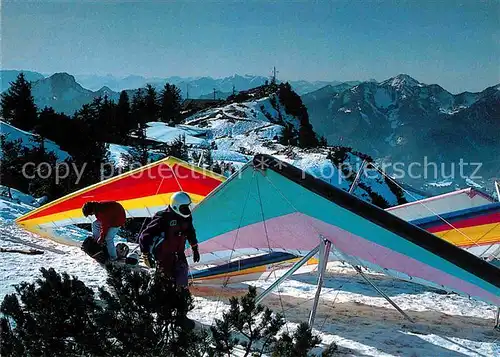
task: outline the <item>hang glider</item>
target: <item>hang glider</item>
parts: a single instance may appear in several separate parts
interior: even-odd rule
[[[495,258],[497,251],[500,246],[500,204],[493,197],[473,188],[469,188],[389,208],[386,211],[406,220],[472,253],[477,256],[489,259]]]
[[[304,256],[327,240],[331,245],[330,258],[344,261],[398,278],[457,293],[500,306],[500,269],[438,237],[350,194],[313,177],[301,170],[267,155],[257,155],[236,174],[221,185],[196,207],[193,213],[195,226],[197,230],[202,263],[206,263],[214,260],[231,262],[242,254],[280,252]]]
[[[500,203],[495,203],[493,198],[472,188],[468,188],[423,200],[389,208],[387,211],[406,220],[416,217],[426,217],[409,222],[445,240],[480,257],[489,260],[500,257]],[[235,262],[223,264],[228,255],[212,262],[220,265],[200,271],[193,271],[193,282],[204,283],[218,281],[226,284],[254,280],[259,278],[272,270],[285,268],[289,262],[298,260],[297,255],[269,253]],[[315,263],[317,263],[317,259],[312,259]]]
[[[158,211],[165,208],[168,204],[171,194],[178,191],[185,191],[190,195],[194,203],[198,203],[221,183],[225,181],[224,177],[207,170],[194,166],[173,157],[167,158],[111,178],[68,195],[45,205],[18,218],[15,222],[27,230],[58,241],[62,243],[70,244],[75,243],[54,233],[56,229],[67,226],[82,223],[91,223],[90,219],[83,216],[81,208],[86,201],[105,201],[112,200],[120,202],[126,210],[127,218],[151,217]]]
[[[494,198],[483,192],[473,188],[468,188],[459,190],[408,203],[385,209],[392,214],[407,221],[414,221],[432,216],[441,215],[452,212],[486,205],[497,202]]]
[[[193,283],[204,284],[212,284],[225,285],[252,280],[256,280],[264,276],[268,277],[275,271],[289,268],[301,258],[289,253],[279,252],[270,253],[239,260],[199,270],[190,270],[190,278]],[[318,259],[312,258],[305,263],[309,266],[318,264]]]
[[[420,227],[478,256],[483,257],[489,257],[495,253],[500,246],[500,203],[496,202],[481,206],[455,211],[437,216],[432,216],[410,222]]]

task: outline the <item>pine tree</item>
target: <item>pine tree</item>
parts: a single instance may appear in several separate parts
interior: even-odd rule
[[[122,154],[121,156],[125,163],[125,168],[132,169],[149,164],[149,147],[146,135],[146,128],[145,124],[139,124],[139,128],[133,132],[136,137],[135,143],[130,150],[128,154]]]
[[[291,145],[296,145],[297,143],[297,134],[292,124],[286,123],[288,124],[285,124],[284,128],[281,134],[280,141],[281,144],[286,146]]]
[[[203,162],[205,166],[206,167],[210,169],[213,165],[214,162],[213,159],[211,150],[207,150],[205,153],[204,151]]]
[[[45,355],[58,356],[82,354],[87,355],[98,355],[105,347],[104,343],[106,339],[102,336],[94,318],[101,309],[94,297],[93,291],[76,278],[71,278],[66,274],[60,275],[52,269],[48,270],[41,268],[43,279],[39,279],[34,283],[23,283],[16,288],[16,294],[6,295],[1,305],[1,311],[4,315],[2,323],[7,329],[7,351],[2,344],[2,355],[17,356],[26,356]],[[6,317],[15,323],[15,328],[11,323]]]
[[[12,82],[10,88],[1,95],[1,101],[2,115],[5,121],[20,129],[30,131],[36,125],[37,117],[37,109],[31,91],[31,85],[25,78],[22,72],[17,77],[16,81]]]
[[[118,121],[117,112],[117,105],[112,101],[105,95],[99,108],[98,117],[98,122],[97,124],[101,129],[103,141],[117,143],[121,143],[120,136],[118,135],[120,124]]]
[[[100,287],[98,295],[77,278],[58,273],[53,269],[41,269],[43,278],[33,283],[22,283],[16,287],[16,293],[4,296],[0,311],[3,315],[0,320],[2,342],[0,346],[0,355],[5,356],[138,356],[148,357],[165,356],[189,356],[200,357],[205,355],[210,344],[208,333],[198,333],[186,326],[184,317],[193,306],[193,300],[188,289],[178,291],[173,283],[160,274],[150,274],[112,266],[107,266],[108,276],[107,282],[109,287]]]
[[[220,164],[217,161],[215,162],[214,163],[210,169],[215,173],[219,174],[223,174],[223,170]]]
[[[157,94],[156,89],[152,85],[148,84],[145,89],[144,104],[144,114],[146,123],[156,121],[158,118],[159,108]]]
[[[72,126],[74,132],[79,134],[71,138],[72,142],[71,149],[69,152],[78,168],[83,171],[82,179],[76,187],[82,187],[101,181],[101,170],[104,163],[109,164],[109,144],[106,143],[109,138],[106,126],[103,122],[103,118],[101,113],[106,104],[102,98],[98,97],[90,104],[85,105],[74,115]]]
[[[285,324],[282,314],[273,315],[270,309],[256,303],[256,287],[250,286],[247,294],[240,299],[234,297],[230,299],[230,306],[229,310],[223,314],[222,320],[216,320],[216,325],[211,327],[212,334],[217,338],[220,339],[217,348],[228,349],[236,343],[231,337],[230,330],[233,330],[245,338],[237,343],[245,347],[245,352],[244,356],[249,356],[251,352],[258,351],[262,354],[270,351],[277,341],[276,335]],[[260,347],[255,346],[260,343]],[[221,340],[226,337],[226,340]]]
[[[132,99],[131,110],[131,114],[132,120],[130,121],[132,130],[138,129],[139,124],[144,124],[147,122],[145,114],[145,105],[144,92],[142,88],[138,88],[134,95]]]
[[[278,340],[277,335],[285,324],[285,320],[281,314],[275,314],[268,308],[256,303],[256,288],[250,285],[248,293],[240,299],[234,297],[230,298],[230,309],[224,313],[221,320],[217,319],[211,329],[213,337],[214,347],[211,352],[215,356],[230,356],[237,344],[245,348],[244,356],[261,356],[265,354],[275,357],[288,357],[292,356],[307,357],[310,350],[321,343],[321,339],[313,334],[311,329],[307,323],[302,323],[291,337],[285,332]],[[240,340],[236,336],[242,336]]]
[[[78,133],[79,131],[80,122],[75,121],[65,114],[57,113],[50,107],[44,107],[44,109],[40,112],[37,124],[35,128],[35,132],[40,135],[55,142],[64,150],[70,152],[75,148],[78,149],[77,144],[82,136],[68,135],[68,133]]]
[[[120,143],[126,144],[128,140],[128,136],[130,132],[133,128],[133,124],[131,119],[131,109],[128,95],[126,91],[121,91],[120,95],[116,110],[117,126],[117,134],[120,139]]]
[[[184,135],[183,135],[176,138],[170,143],[164,146],[163,151],[163,153],[167,156],[171,156],[180,159],[184,161],[188,161],[189,157]]]
[[[276,343],[271,357],[283,357],[288,356],[301,357],[305,357],[309,356],[309,351],[321,343],[321,339],[317,336],[313,335],[311,327],[305,322],[301,322],[291,337],[288,333],[284,333]],[[322,355],[324,357],[333,356],[338,346],[333,342]]]
[[[313,129],[311,124],[308,122],[306,123],[302,123],[299,129],[299,136],[298,141],[299,147],[304,148],[311,148],[319,146],[319,142]]]
[[[169,124],[171,123],[176,124],[180,123],[181,119],[181,100],[182,102],[181,91],[177,86],[166,83],[161,93],[161,99],[160,120],[164,122]]]
[[[308,112],[299,95],[292,90],[291,86],[288,82],[279,84],[278,89],[278,97],[285,108],[286,113],[294,116],[299,119],[300,125],[298,135],[298,145],[302,148],[310,148],[319,146],[319,141],[309,121]]]
[[[23,166],[25,162],[22,158],[24,154],[22,139],[12,140],[7,135],[3,134],[0,137],[0,145],[2,154],[0,157],[0,184],[9,187],[16,188],[22,191],[26,192],[28,187],[26,179],[23,174]]]
[[[191,157],[192,157],[192,161],[193,161],[195,165],[197,165],[200,159],[201,155],[195,151],[193,151]]]

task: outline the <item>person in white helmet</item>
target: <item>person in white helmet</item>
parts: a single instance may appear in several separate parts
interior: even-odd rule
[[[173,279],[178,287],[187,287],[188,283],[188,264],[184,251],[187,240],[192,248],[194,262],[198,262],[200,258],[195,230],[192,222],[191,209],[192,202],[188,194],[184,192],[176,192],[171,197],[170,204],[165,210],[157,212],[151,221],[139,237],[139,245],[145,261],[146,265],[152,268],[157,267],[164,275]]]

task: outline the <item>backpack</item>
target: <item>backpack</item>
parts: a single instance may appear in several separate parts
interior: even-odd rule
[[[91,236],[89,236],[83,241],[81,248],[84,252],[97,261],[101,263],[105,263],[109,259],[109,255],[106,247],[101,245]]]

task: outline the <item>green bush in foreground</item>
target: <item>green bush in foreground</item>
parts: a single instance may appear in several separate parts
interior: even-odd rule
[[[294,356],[307,356],[310,350],[320,343],[320,338],[313,336],[307,324],[301,324],[292,336],[279,333],[285,322],[282,316],[273,314],[271,310],[255,303],[256,289],[251,287],[248,294],[240,299],[231,298],[229,310],[210,329],[198,328],[193,329],[185,315],[193,308],[193,299],[188,290],[180,291],[167,279],[161,275],[108,266],[107,286],[95,292],[78,279],[65,273],[59,274],[53,269],[41,268],[42,276],[33,283],[22,283],[16,287],[16,293],[5,296],[0,308],[2,315],[0,322],[0,356],[116,356],[129,357],[142,356],[146,357],[169,356],[231,356],[235,348],[244,348],[245,355]]]

